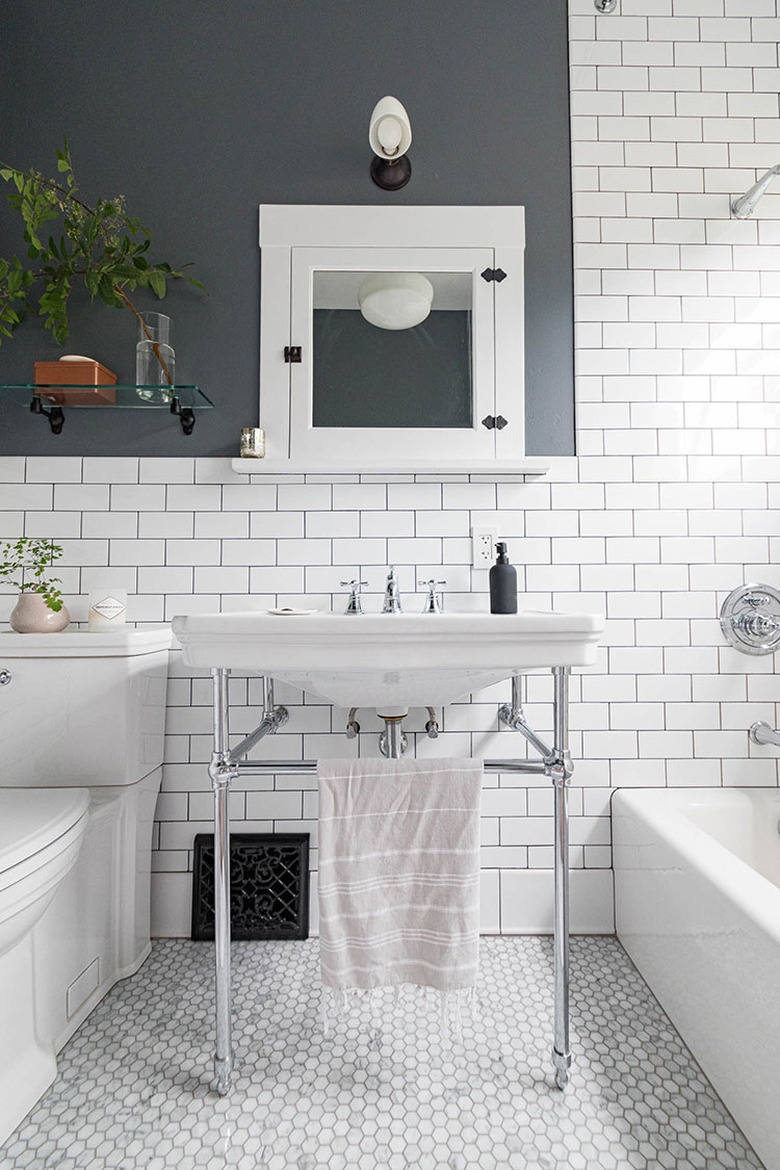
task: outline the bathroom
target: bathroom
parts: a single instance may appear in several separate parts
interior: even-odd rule
[[[388,567],[395,565],[407,612],[424,608],[423,579],[444,580],[445,613],[488,611],[488,572],[472,565],[472,529],[495,529],[517,570],[521,609],[595,614],[607,620],[594,664],[572,673],[570,718],[571,1084],[561,1093],[551,1079],[554,820],[549,778],[485,773],[482,796],[481,905],[483,1012],[479,1042],[442,1042],[420,1007],[382,1024],[378,1050],[349,1035],[339,1054],[321,1034],[315,917],[308,942],[235,943],[233,984],[236,1065],[231,1095],[213,1092],[213,948],[190,940],[194,836],[213,832],[211,678],[170,652],[163,769],[151,840],[151,958],[96,1006],[58,1056],[58,1079],[0,1148],[5,1167],[426,1167],[780,1167],[772,1109],[750,1122],[717,1074],[717,1052],[696,1049],[697,1026],[647,954],[616,939],[613,792],[778,790],[777,748],[748,738],[754,722],[780,725],[774,655],[744,655],[726,641],[718,616],[726,596],[747,582],[776,586],[780,389],[779,183],[744,221],[730,215],[730,203],[780,160],[777,0],[621,0],[608,12],[585,0],[369,4],[219,5],[210,0],[112,7],[44,1],[3,14],[2,163],[49,172],[66,136],[85,197],[126,195],[128,211],[151,229],[156,253],[190,269],[207,291],[172,281],[163,308],[173,320],[178,380],[199,385],[215,406],[197,411],[191,435],[166,411],[67,410],[61,434],[0,389],[0,541],[46,536],[64,548],[56,567],[74,628],[85,628],[91,590],[126,591],[129,624],[163,630],[178,616],[298,608],[343,611],[346,579],[361,578],[366,619],[381,609]],[[428,469],[251,474],[236,466],[242,427],[257,427],[261,299],[257,207],[294,204],[373,207],[524,207],[526,452],[545,472],[440,471],[446,451]],[[29,382],[34,361],[88,353],[131,382],[134,321],[75,293],[65,351],[32,319],[0,347],[0,383]],[[438,738],[427,736],[425,709],[413,708],[404,724],[415,758],[505,758],[522,751],[495,713],[511,696],[506,682],[437,709]],[[309,833],[312,912],[318,881],[316,776],[292,773],[242,778],[229,793],[233,833]],[[376,755],[382,723],[366,704],[358,740],[345,738],[349,710],[277,685],[290,718],[259,755],[292,761]],[[400,191],[383,191],[370,180],[369,115],[385,93],[402,101],[412,122],[411,181]],[[551,679],[538,673],[527,678],[524,716],[545,740],[553,731]],[[236,672],[230,691],[232,732],[247,735],[258,721],[259,685]],[[712,979],[709,961],[675,952],[691,998]],[[1,201],[1,255],[20,251],[18,217]],[[760,1100],[774,1053],[757,1051],[749,1092]],[[6,632],[16,594],[2,587],[0,621]],[[715,1017],[734,1013],[703,995]]]

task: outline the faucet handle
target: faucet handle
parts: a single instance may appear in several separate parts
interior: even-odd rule
[[[428,590],[428,594],[424,608],[423,613],[443,613],[443,596],[436,593],[436,587],[446,585],[446,580],[437,580],[431,578],[426,580],[419,580],[417,585],[426,587]]]
[[[347,614],[363,614],[360,592],[361,587],[369,583],[365,580],[353,579],[348,581],[342,580],[339,585],[350,588],[350,595],[344,613]]]

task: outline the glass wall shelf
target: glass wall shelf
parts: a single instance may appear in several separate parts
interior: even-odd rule
[[[178,416],[184,433],[191,434],[195,424],[195,411],[213,408],[214,404],[196,384],[175,384],[169,387],[117,384],[113,386],[97,387],[93,384],[72,384],[65,386],[41,386],[29,383],[0,383],[0,402],[9,401],[48,418],[52,432],[59,435],[64,424],[64,409],[122,409],[165,410]],[[114,392],[114,401],[102,401],[96,397],[93,401],[72,402],[67,400],[68,394],[73,391]],[[171,396],[166,402],[159,399],[161,390],[171,391]],[[146,393],[158,396],[158,400],[149,400],[141,396]]]

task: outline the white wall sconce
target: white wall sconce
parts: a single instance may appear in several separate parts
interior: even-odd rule
[[[732,216],[739,219],[749,218],[753,213],[759,201],[772,181],[780,172],[780,163],[769,170],[743,195],[733,199],[730,206]]]
[[[411,176],[411,164],[406,154],[412,140],[410,120],[404,106],[393,96],[385,96],[375,106],[370,119],[369,141],[375,156],[371,162],[370,173],[374,183],[385,190],[398,190],[407,184]]]

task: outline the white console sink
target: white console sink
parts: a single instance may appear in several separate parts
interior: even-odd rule
[[[174,618],[173,631],[183,648],[185,664],[203,668],[219,667],[267,675],[335,705],[372,707],[439,706],[464,698],[472,692],[520,673],[559,666],[588,666],[595,661],[596,647],[603,630],[603,619],[596,615],[525,611],[512,615],[449,613],[442,614],[282,615],[256,612],[182,616]]]

